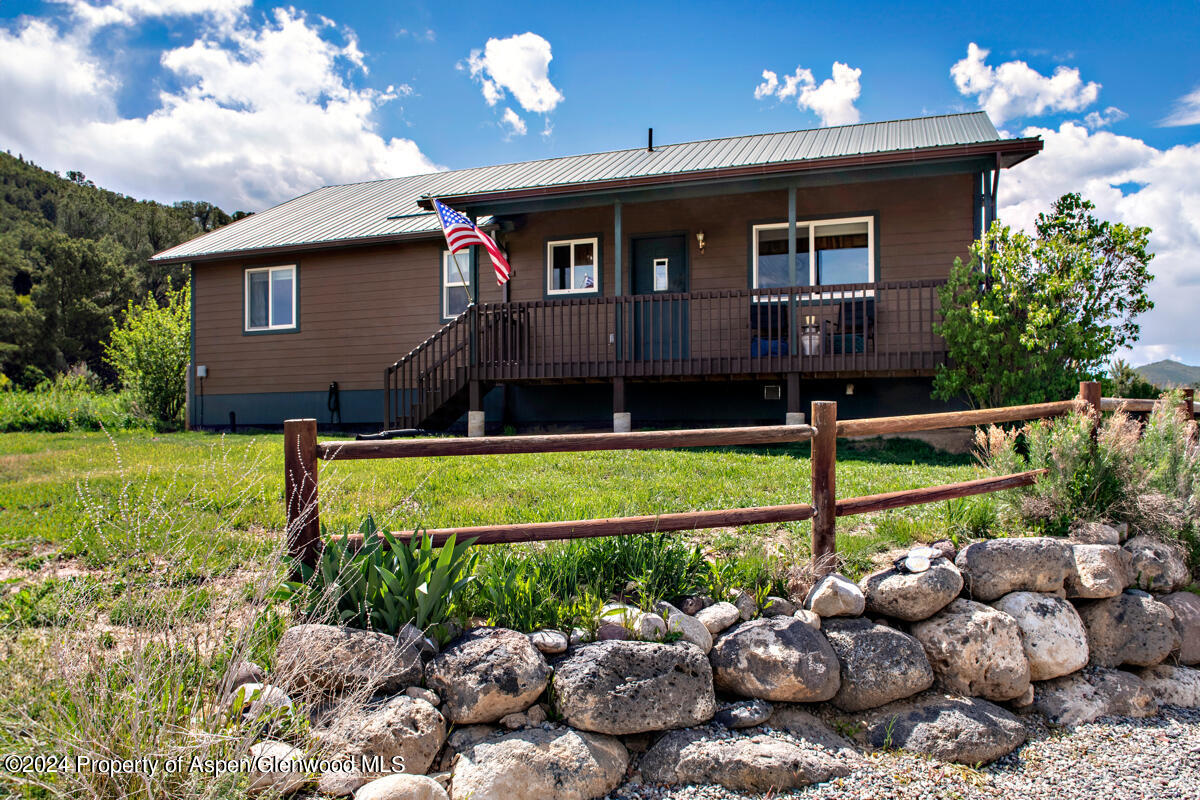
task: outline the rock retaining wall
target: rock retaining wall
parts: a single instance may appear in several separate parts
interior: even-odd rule
[[[854,583],[835,575],[816,584],[800,609],[784,598],[770,598],[763,617],[744,593],[718,603],[704,597],[646,610],[610,603],[598,621],[603,641],[591,642],[583,631],[522,633],[494,628],[473,628],[438,653],[414,630],[396,637],[319,625],[298,625],[285,633],[277,656],[287,682],[242,666],[239,675],[275,708],[292,703],[308,711],[322,756],[403,756],[409,776],[367,772],[312,777],[326,793],[380,799],[408,797],[501,800],[602,797],[627,781],[666,784],[708,783],[745,791],[785,790],[844,775],[860,762],[863,749],[895,746],[966,764],[991,761],[1019,747],[1026,738],[1025,716],[1038,713],[1055,725],[1076,725],[1105,715],[1144,716],[1157,713],[1158,703],[1200,706],[1200,604],[1200,598],[1179,589],[1191,582],[1180,550],[1142,536],[1120,546],[1117,531],[1080,527],[1080,541],[1039,538],[992,540],[970,544],[958,552],[924,550],[930,568],[912,573],[897,565]],[[354,691],[376,695],[368,704],[336,712],[336,699]],[[256,785],[292,790],[296,779],[261,775]],[[262,748],[288,746],[265,740]]]

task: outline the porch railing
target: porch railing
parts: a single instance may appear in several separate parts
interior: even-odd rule
[[[479,306],[478,379],[485,380],[775,373],[789,372],[818,373],[929,371],[944,359],[945,345],[932,331],[938,310],[937,281],[898,282],[745,290],[716,290],[671,294],[560,299]]]
[[[742,290],[716,290],[613,297],[587,297],[476,305],[386,370],[387,427],[417,427],[438,408],[462,392],[471,380],[488,382],[520,380],[801,373],[815,375],[930,373],[945,357],[945,342],[932,331],[938,312],[938,280]]]

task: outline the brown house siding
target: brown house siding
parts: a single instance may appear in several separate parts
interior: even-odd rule
[[[334,380],[343,391],[380,389],[384,368],[440,328],[439,240],[318,252],[298,258],[299,332],[243,335],[243,270],[249,266],[293,262],[276,258],[205,263],[195,266],[195,362],[209,367],[203,390],[208,395],[321,392]],[[878,279],[887,281],[945,277],[955,256],[965,256],[972,236],[972,175],[961,175],[840,185],[797,190],[797,218],[877,213]],[[686,230],[690,268],[690,291],[747,287],[749,227],[754,222],[787,220],[787,193],[778,191],[625,205],[623,219],[627,288],[630,236]],[[504,238],[514,270],[510,300],[540,300],[545,296],[547,238],[600,236],[603,295],[616,295],[612,205],[534,214],[515,219],[516,229]],[[485,257],[478,266],[481,302],[498,302],[502,296]],[[706,235],[706,253],[699,254],[694,233],[702,228]],[[607,352],[607,342],[600,337],[592,350]]]
[[[299,332],[243,335],[243,276],[245,267],[274,263],[292,263],[273,260],[202,263],[195,268],[196,363],[209,367],[203,390],[209,394],[321,391],[333,380],[344,390],[379,389],[384,367],[425,339],[438,325],[438,243],[426,242],[396,246],[317,253],[297,258],[299,289]]]

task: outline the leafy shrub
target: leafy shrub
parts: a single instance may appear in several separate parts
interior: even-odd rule
[[[358,529],[364,540],[360,548],[352,548],[348,535],[325,537],[325,544],[316,567],[296,563],[302,581],[285,583],[283,594],[297,604],[307,618],[319,620],[331,620],[339,624],[394,634],[408,622],[444,641],[448,636],[447,622],[457,599],[471,580],[476,558],[469,550],[472,541],[456,544],[453,535],[442,547],[435,549],[429,536],[417,536],[405,544],[389,532],[379,530],[369,515]]]
[[[115,321],[105,352],[105,361],[115,369],[123,387],[132,392],[146,412],[162,423],[172,424],[178,421],[186,404],[187,370],[190,359],[190,285],[177,290],[167,289],[165,305],[160,306],[152,295],[148,295],[143,304],[129,303],[120,322]]]
[[[133,397],[127,393],[96,392],[78,378],[68,374],[59,376],[53,381],[44,381],[31,391],[0,391],[0,432],[46,432],[51,433],[105,429],[114,430],[147,428],[149,423],[139,412]]]
[[[1048,534],[1063,534],[1074,520],[1106,520],[1129,523],[1135,531],[1180,538],[1191,548],[1194,560],[1200,556],[1200,446],[1197,442],[1197,425],[1182,413],[1180,392],[1162,395],[1144,426],[1121,410],[1106,416],[1097,427],[1091,416],[1077,411],[1062,418],[1033,422],[1021,428],[1006,431],[994,426],[976,435],[982,460],[997,474],[1044,468],[1050,471],[1033,486],[999,496],[1018,519]]]

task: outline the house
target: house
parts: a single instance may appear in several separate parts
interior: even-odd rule
[[[631,149],[322,188],[153,256],[160,263],[190,263],[193,289],[193,363],[188,412],[192,426],[274,425],[291,416],[366,428],[442,428],[462,421],[517,427],[700,424],[798,421],[809,399],[838,398],[843,417],[931,410],[930,381],[946,350],[932,331],[939,283],[995,214],[998,173],[1041,151],[1040,138],[1002,138],[982,112],[663,145]],[[485,253],[448,254],[429,197],[470,215],[500,243],[513,267],[512,281],[500,288]]]

